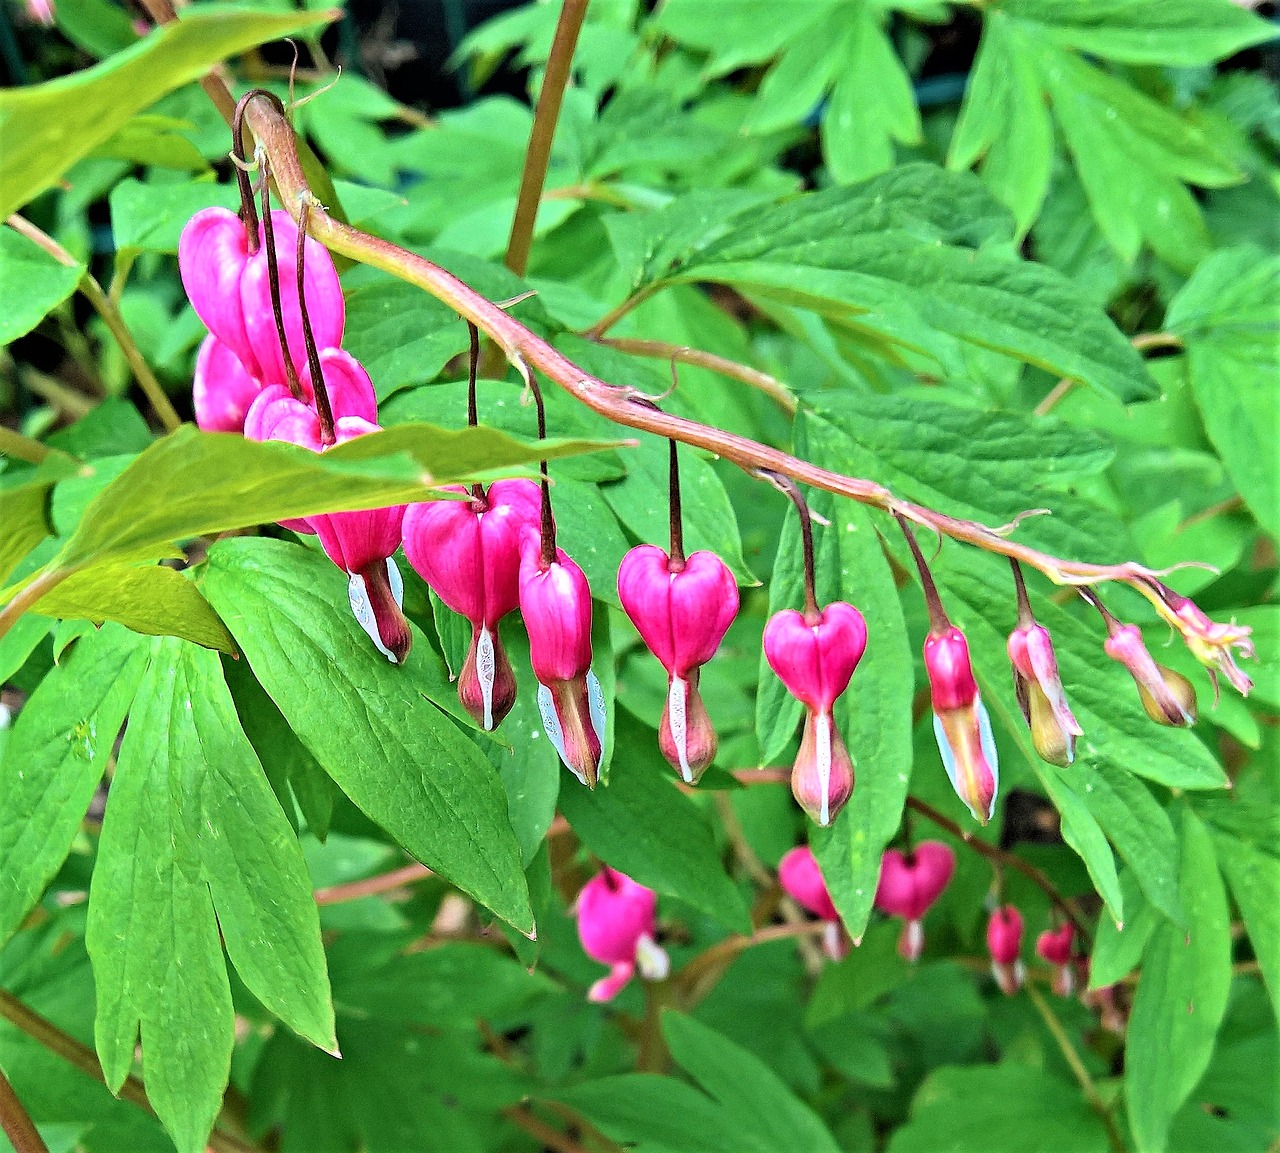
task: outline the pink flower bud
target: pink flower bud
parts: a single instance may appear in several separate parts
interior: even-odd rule
[[[825,827],[833,821],[851,796],[855,781],[854,764],[830,712],[807,709],[801,742],[791,774],[791,787],[793,795],[800,807],[818,824]]]
[[[924,946],[923,918],[948,885],[955,869],[955,857],[949,846],[939,841],[923,841],[907,854],[894,849],[886,850],[882,857],[880,875],[874,901],[877,908],[890,915],[902,917],[905,921],[898,947],[900,955],[912,962],[918,960]]]
[[[1024,968],[1019,957],[1023,928],[1023,918],[1015,906],[1003,904],[993,912],[988,923],[986,935],[988,948],[993,962],[993,975],[1002,991],[1007,995],[1013,995],[1021,986],[1024,975]]]
[[[1115,627],[1104,644],[1105,653],[1124,665],[1134,679],[1144,708],[1150,718],[1158,723],[1170,726],[1192,725],[1196,718],[1196,701],[1194,688],[1184,676],[1157,664],[1150,655],[1136,626],[1131,624]]]
[[[539,486],[525,478],[496,481],[482,499],[441,500],[409,506],[404,519],[403,533],[406,558],[450,609],[466,617],[472,624],[472,640],[459,681],[459,695],[464,706],[485,730],[494,730],[514,705],[517,686],[496,626],[502,617],[517,607],[519,601],[520,535],[525,528],[538,525],[540,509]],[[449,491],[467,493],[461,486],[451,486]]]
[[[953,626],[941,634],[930,632],[924,644],[924,660],[931,687],[935,735],[946,771],[957,794],[980,824],[986,825],[992,815],[998,790],[998,761],[989,718],[980,696],[971,666],[966,638],[959,629]]]
[[[1019,704],[1031,730],[1034,745],[1038,753],[1048,762],[1064,766],[1073,762],[1075,738],[1084,733],[1067,704],[1051,639],[1046,629],[1037,624],[1018,627],[1009,637],[1008,650],[1015,673],[1015,687]]]
[[[687,783],[694,783],[715,757],[717,738],[697,690],[698,668],[712,658],[736,613],[739,602],[736,583],[725,564],[712,552],[698,551],[686,558],[682,568],[673,571],[669,555],[655,545],[640,545],[628,552],[618,571],[618,589],[621,603],[646,644],[669,673],[669,690],[660,728],[660,749]]]
[[[522,536],[519,576],[519,604],[529,636],[531,665],[540,686],[538,696],[544,728],[567,768],[589,787],[595,788],[605,731],[605,708],[599,684],[591,670],[591,597],[588,582],[578,565],[557,548],[555,560],[543,566],[540,534],[536,528],[526,527]]]
[[[784,891],[802,906],[826,923],[823,936],[823,950],[830,959],[837,962],[847,956],[851,942],[840,921],[819,866],[809,846],[799,846],[787,852],[780,862],[778,871],[779,881]]]
[[[816,622],[809,623],[803,614],[794,610],[781,610],[766,623],[763,639],[764,652],[770,666],[792,694],[810,709],[829,712],[837,697],[844,692],[865,650],[867,634],[864,618],[856,608],[843,602],[833,602],[820,611]]]
[[[56,23],[56,17],[54,0],[26,0],[25,8],[28,19],[47,27],[53,27]]]
[[[246,413],[261,390],[260,382],[250,375],[229,345],[210,333],[201,344],[195,363],[193,382],[193,401],[196,423],[204,431],[243,432]]]
[[[1068,921],[1055,931],[1047,930],[1038,935],[1036,943],[1036,952],[1039,957],[1054,966],[1053,983],[1052,987],[1055,994],[1062,997],[1069,996],[1074,988],[1073,954],[1074,932],[1074,925]]]
[[[589,880],[580,892],[576,904],[579,937],[584,951],[594,960],[611,967],[610,974],[594,983],[587,996],[591,1002],[611,1001],[631,979],[637,969],[648,980],[664,980],[669,971],[669,958],[656,942],[656,893],[606,866],[601,873]]]

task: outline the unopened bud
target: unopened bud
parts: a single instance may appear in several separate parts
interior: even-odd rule
[[[1137,627],[1131,624],[1115,627],[1104,644],[1105,653],[1124,665],[1134,679],[1144,709],[1150,718],[1160,724],[1171,726],[1189,726],[1196,721],[1197,708],[1195,691],[1188,679],[1181,674],[1157,664],[1148,652]]]
[[[829,712],[809,710],[806,715],[800,748],[792,770],[791,781],[793,796],[804,811],[821,826],[827,826],[834,820],[851,795],[854,787],[854,767],[852,759]]]

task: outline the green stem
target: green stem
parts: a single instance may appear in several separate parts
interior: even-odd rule
[[[2,638],[23,614],[43,596],[72,574],[72,570],[53,569],[38,576],[18,592],[0,611],[0,638]]]
[[[4,426],[0,426],[0,452],[13,458],[35,464],[42,462],[53,450],[39,441],[32,439]]]
[[[552,144],[579,34],[588,7],[588,0],[563,0],[562,6],[540,92],[525,158],[518,198],[505,259],[506,266],[519,277],[526,271],[538,209],[547,172]]]
[[[15,1153],[48,1153],[48,1148],[5,1075],[0,1070],[0,1126],[12,1145]]]

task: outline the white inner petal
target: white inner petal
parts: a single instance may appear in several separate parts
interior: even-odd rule
[[[368,595],[364,579],[360,574],[350,574],[348,588],[350,605],[356,620],[373,642],[377,649],[392,663],[396,663],[395,656],[383,643],[378,631],[375,616]]]
[[[643,979],[654,981],[664,980],[670,972],[670,960],[666,951],[648,934],[642,934],[638,939],[636,945],[636,966]]]
[[[832,756],[831,733],[831,716],[824,712],[819,712],[816,718],[816,747],[818,776],[821,790],[821,801],[819,817],[819,824],[826,827],[830,822],[829,800]]]
[[[581,780],[583,779],[569,763],[565,750],[563,733],[555,707],[551,690],[544,685],[539,684],[537,695],[538,706],[544,730],[557,752],[562,762]]]
[[[693,784],[693,772],[688,762],[687,751],[687,682],[677,676],[672,676],[668,697],[668,715],[670,731],[677,751],[682,778],[686,783]]]
[[[490,732],[494,727],[492,704],[496,670],[495,652],[491,633],[486,625],[482,625],[478,638],[476,660],[476,669],[482,695],[483,709],[483,728]]]
[[[588,704],[591,723],[601,747],[601,761],[603,762],[606,731],[606,706],[601,686],[593,670],[588,669],[586,677]]]

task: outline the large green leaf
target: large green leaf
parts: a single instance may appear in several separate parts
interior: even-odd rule
[[[1194,1088],[1209,1063],[1231,982],[1230,922],[1227,901],[1210,834],[1188,806],[1183,808],[1181,829],[1183,848],[1181,893],[1187,928],[1166,922],[1158,926],[1148,945],[1127,1034],[1125,1088],[1130,1123],[1139,1153],[1160,1153],[1165,1148],[1171,1119]]]
[[[0,764],[0,857],[5,863],[5,884],[0,887],[0,943],[15,931],[65,859],[106,766],[148,658],[146,642],[115,624],[83,638],[46,676],[19,715]]]
[[[10,228],[4,227],[0,229],[0,346],[6,345],[29,332],[50,312],[72,294],[85,271],[83,264],[65,265],[43,250],[31,240]]]
[[[136,44],[92,68],[41,84],[0,93],[0,135],[7,141],[0,162],[0,218],[4,218],[45,189],[51,187],[75,163],[113,135],[131,117],[177,87],[196,79],[225,57],[280,37],[313,31],[336,17],[336,10],[277,13],[227,8],[191,10],[176,23],[160,26]]]
[[[1275,898],[1280,892],[1280,856],[1215,830],[1214,841],[1219,862],[1240,912],[1278,1018],[1280,1018],[1280,905]]]
[[[1152,396],[1155,389],[1138,355],[1105,315],[1059,273],[1040,265],[1019,261],[983,242],[1012,230],[973,176],[910,163],[856,187],[821,191],[752,213],[678,269],[676,280],[721,282],[747,292],[814,309],[837,323],[866,328],[941,357],[950,339],[997,351],[1131,400]]]
[[[1274,395],[1274,381],[1280,366],[1277,337],[1280,327],[1280,259],[1248,245],[1219,252],[1203,262],[1169,306],[1165,327],[1183,337],[1192,385],[1207,431],[1238,490],[1264,529],[1280,537],[1280,475],[1275,462],[1275,447],[1280,441],[1280,421]]]
[[[585,845],[604,862],[662,894],[677,897],[736,931],[750,932],[750,920],[746,904],[726,874],[709,824],[696,805],[676,789],[672,772],[657,752],[655,735],[620,709],[616,716],[615,747],[627,750],[606,784],[591,792],[572,780],[564,780],[560,795],[561,810]]]
[[[373,648],[347,605],[344,580],[327,559],[301,547],[278,541],[241,539],[221,542],[212,549],[203,589],[223,617],[258,678],[306,748],[352,800],[418,858],[525,934],[534,928],[518,847],[508,822],[505,794],[495,773],[475,744],[431,703],[457,700],[438,659],[415,629],[415,649],[403,667],[393,666]]]

